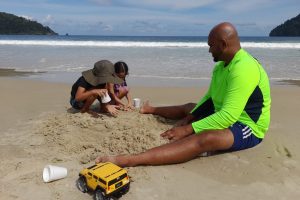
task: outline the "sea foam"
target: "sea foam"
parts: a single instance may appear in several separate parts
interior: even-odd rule
[[[73,46],[96,47],[135,47],[168,48],[178,47],[183,48],[208,48],[207,42],[148,42],[142,41],[144,42],[134,41],[75,41],[53,40],[0,40],[0,45],[22,45],[27,46],[25,45],[32,46]],[[242,47],[251,48],[276,48],[285,49],[283,48],[290,49],[300,49],[300,43],[293,43],[283,42],[285,43],[277,42],[242,42]]]

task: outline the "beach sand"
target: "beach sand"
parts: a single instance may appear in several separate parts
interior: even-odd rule
[[[82,193],[76,188],[75,183],[80,170],[93,164],[96,155],[110,155],[132,153],[137,153],[147,149],[167,142],[160,138],[159,134],[171,127],[175,122],[151,115],[140,115],[138,111],[128,112],[120,112],[117,118],[102,114],[96,119],[87,114],[75,113],[68,104],[71,85],[21,79],[14,77],[0,77],[0,89],[1,93],[0,104],[1,115],[0,138],[0,199],[42,199],[46,200],[85,199],[92,199],[91,195]],[[206,157],[200,157],[188,162],[181,164],[162,166],[144,166],[132,168],[128,168],[131,179],[131,187],[129,192],[121,198],[125,200],[180,199],[244,199],[248,200],[255,199],[300,199],[300,136],[297,126],[299,122],[300,94],[300,87],[296,85],[276,85],[272,87],[272,102],[271,125],[265,139],[261,144],[254,148],[238,152],[228,153]],[[162,88],[134,87],[131,95],[148,101],[155,106],[179,104],[190,102],[197,102],[207,88]],[[63,179],[49,183],[44,183],[42,179],[43,167],[48,164],[62,166],[68,168],[68,176]]]

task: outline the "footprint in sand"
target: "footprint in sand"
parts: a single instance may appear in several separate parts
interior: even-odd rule
[[[283,156],[281,155],[288,157],[288,158],[292,158],[292,155],[290,151],[287,147],[279,145],[276,145],[276,151],[275,151],[277,155]]]

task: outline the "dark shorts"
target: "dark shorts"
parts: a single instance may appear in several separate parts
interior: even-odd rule
[[[80,110],[84,105],[85,102],[83,101],[77,101],[73,98],[71,96],[70,101],[70,103],[73,108],[76,109]]]
[[[229,127],[234,136],[234,142],[232,146],[229,150],[230,151],[236,151],[254,147],[262,141],[262,139],[257,137],[253,134],[253,132],[250,127],[240,122],[236,122],[236,123]]]

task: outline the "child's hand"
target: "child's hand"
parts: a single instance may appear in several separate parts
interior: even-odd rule
[[[107,112],[111,114],[112,116],[116,117],[118,113],[118,111],[120,108],[120,106],[116,105],[107,105],[106,108]]]
[[[94,94],[95,94],[101,97],[105,96],[107,92],[107,90],[105,89],[95,89],[93,90]]]
[[[122,110],[126,111],[130,111],[134,109],[134,107],[130,104],[122,106]]]
[[[130,103],[126,105],[126,108],[130,110],[134,110],[134,108],[132,104]]]

